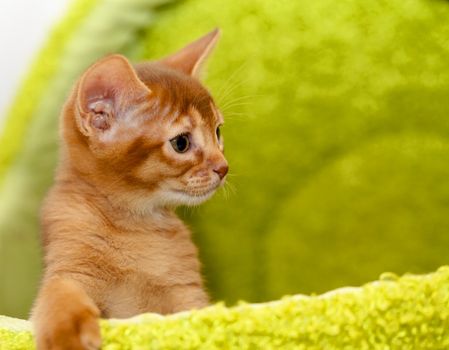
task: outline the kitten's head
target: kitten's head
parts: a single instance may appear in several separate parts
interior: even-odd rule
[[[197,204],[209,198],[224,181],[228,168],[223,152],[223,141],[219,131],[224,119],[209,93],[198,80],[199,70],[219,37],[219,31],[215,30],[172,55],[159,61],[144,63],[132,66],[124,56],[112,55],[97,62],[83,74],[64,113],[63,134],[70,166],[78,175],[87,179],[113,198],[135,207],[150,205],[186,205]]]

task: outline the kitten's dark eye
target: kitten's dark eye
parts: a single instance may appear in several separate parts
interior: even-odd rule
[[[220,127],[217,127],[216,130],[217,139],[220,140],[221,132],[220,131]]]
[[[170,140],[170,142],[174,150],[179,153],[183,153],[187,151],[190,147],[190,142],[189,138],[187,134],[181,134]]]

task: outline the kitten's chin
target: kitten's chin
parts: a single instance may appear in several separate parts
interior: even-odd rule
[[[177,206],[182,205],[191,206],[195,206],[200,204],[206,201],[213,196],[216,190],[215,188],[211,190],[201,194],[193,194],[183,191],[177,190],[173,190],[168,192],[164,194],[163,199],[165,204]]]

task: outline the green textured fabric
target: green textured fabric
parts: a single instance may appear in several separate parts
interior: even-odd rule
[[[37,287],[40,270],[41,259],[38,241],[38,209],[43,196],[52,181],[57,155],[57,123],[59,112],[66,97],[77,77],[92,63],[106,54],[113,52],[120,52],[132,56],[138,54],[135,45],[129,48],[129,44],[136,41],[140,31],[151,26],[157,8],[169,0],[104,0],[86,1],[82,0],[73,4],[67,16],[55,30],[37,60],[11,108],[10,119],[7,123],[2,142],[9,146],[0,149],[0,313],[25,317],[29,311]]]
[[[128,320],[114,320],[102,321],[103,350],[130,349],[299,349],[316,350],[320,349],[389,350],[440,350],[449,349],[449,268],[445,267],[432,274],[421,276],[406,276],[399,278],[392,274],[384,274],[382,280],[357,288],[346,288],[327,293],[321,296],[309,297],[299,295],[285,298],[279,301],[262,304],[243,304],[230,308],[220,304],[197,311],[186,312],[165,317],[153,314],[142,315]],[[29,322],[0,317],[0,349],[17,350],[33,349]]]
[[[211,59],[206,82],[224,110],[226,125],[223,130],[231,171],[227,196],[223,193],[199,209],[180,211],[191,223],[199,245],[208,284],[214,299],[260,301],[278,298],[285,294],[320,292],[342,286],[360,284],[373,279],[382,271],[419,273],[433,270],[446,263],[449,251],[449,143],[449,98],[449,2],[441,0],[290,1],[248,0],[244,1],[186,0],[160,10],[154,27],[146,16],[154,2],[142,0],[124,1],[103,0],[78,24],[56,59],[59,63],[28,120],[26,133],[7,131],[22,145],[15,158],[1,174],[0,201],[0,313],[23,316],[29,308],[36,285],[38,271],[37,210],[43,194],[50,183],[56,156],[56,116],[73,78],[91,61],[109,51],[132,52],[132,57],[155,58],[168,53],[217,26],[223,29],[223,37]],[[114,20],[106,20],[109,13],[115,13]]]

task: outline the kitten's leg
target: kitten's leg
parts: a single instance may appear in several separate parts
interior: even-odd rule
[[[101,345],[101,340],[98,319],[100,312],[92,300],[87,294],[79,282],[66,278],[56,277],[52,277],[44,280],[37,299],[32,315],[32,320],[35,331],[37,346],[37,350],[84,350],[99,349]]]
[[[209,305],[209,298],[207,294],[202,287],[197,284],[191,284],[187,285],[178,285],[170,287],[169,294],[168,298],[170,307],[170,313],[174,313],[194,309],[199,309],[205,307]]]

